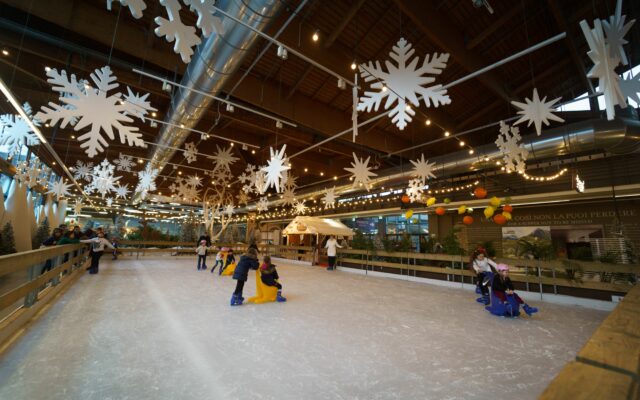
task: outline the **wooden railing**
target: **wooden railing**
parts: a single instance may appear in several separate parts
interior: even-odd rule
[[[82,273],[88,261],[87,244],[70,244],[51,247],[8,255],[0,256],[0,344],[20,330],[38,311],[60,292],[76,280]]]
[[[554,293],[558,293],[558,288],[563,287],[598,290],[607,292],[626,293],[631,289],[640,275],[640,265],[620,264],[610,264],[569,260],[559,260],[549,261],[497,258],[496,262],[509,264],[511,268],[511,279],[515,282],[522,282],[528,291],[533,284],[541,293],[544,285],[551,287]],[[392,252],[349,249],[338,249],[338,262],[342,265],[375,271],[376,267],[381,271],[389,270],[395,273],[417,276],[418,271],[437,274],[449,280],[463,283],[473,283],[474,273],[468,268],[469,262],[469,256],[438,254],[430,254],[407,252]],[[580,276],[601,277],[605,280],[615,277],[611,282],[581,279]],[[621,283],[615,279],[626,281]]]
[[[547,388],[540,398],[542,400],[587,399],[640,399],[640,286],[636,286],[628,292],[621,302],[599,327],[578,354],[575,360],[565,366]]]

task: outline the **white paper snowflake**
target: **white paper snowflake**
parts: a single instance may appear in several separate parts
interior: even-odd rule
[[[323,202],[325,206],[325,208],[334,208],[337,197],[335,193],[335,187],[329,189],[325,189],[325,192],[323,198]]]
[[[157,109],[151,106],[150,102],[146,100],[149,96],[149,93],[142,95],[140,93],[136,93],[131,90],[130,87],[127,87],[127,94],[123,96],[125,101],[129,107],[125,114],[129,114],[140,119],[142,122],[146,122],[145,118],[148,113],[153,111],[157,111]]]
[[[620,60],[623,65],[628,65],[628,60],[623,46],[629,42],[624,37],[631,28],[635,21],[634,19],[625,24],[626,16],[621,14],[622,8],[622,0],[618,0],[616,6],[615,14],[610,16],[608,21],[604,19],[602,22],[604,31],[606,35],[606,39],[609,46],[609,54],[611,58]]]
[[[116,187],[115,191],[116,199],[121,198],[126,200],[129,193],[129,188],[127,184],[121,185],[120,184]]]
[[[77,215],[81,214],[83,209],[84,205],[80,200],[76,200],[75,204],[74,205],[74,213]]]
[[[388,72],[384,72],[380,62],[359,65],[360,74],[366,82],[374,82],[370,86],[378,91],[365,91],[358,105],[358,110],[370,112],[373,108],[376,112],[382,102],[386,98],[384,108],[388,109],[395,103],[388,115],[400,130],[404,129],[415,113],[410,104],[419,107],[421,98],[427,107],[433,106],[437,107],[441,104],[450,104],[451,100],[442,85],[424,86],[435,81],[435,77],[424,74],[439,75],[445,67],[449,57],[449,53],[427,55],[421,67],[417,68],[419,57],[411,58],[416,50],[402,37],[393,48],[389,55],[396,62],[397,66],[388,61],[384,62]]]
[[[263,194],[267,189],[267,177],[265,172],[263,171],[256,171],[254,183],[253,181],[253,190],[258,194]]]
[[[410,160],[414,167],[413,170],[413,175],[419,177],[424,186],[429,178],[437,178],[432,171],[436,162],[430,163],[425,159],[424,154],[421,154],[421,158],[417,159],[416,161]]]
[[[89,157],[94,157],[98,152],[102,152],[108,144],[104,137],[102,131],[110,140],[114,139],[113,127],[118,131],[120,142],[133,146],[146,147],[142,135],[135,126],[122,125],[125,123],[130,123],[134,121],[129,115],[139,115],[139,105],[133,105],[122,100],[122,93],[118,92],[107,96],[108,92],[119,86],[109,67],[106,66],[96,70],[90,75],[92,80],[96,84],[96,88],[86,85],[84,90],[79,89],[76,77],[72,74],[70,79],[64,70],[59,72],[55,69],[51,69],[46,72],[54,91],[70,93],[70,97],[60,97],[60,101],[74,108],[69,109],[62,105],[50,102],[48,107],[44,105],[35,117],[41,121],[50,121],[52,125],[60,122],[62,129],[75,118],[79,118],[73,129],[77,131],[90,126],[90,131],[79,136],[77,141],[84,142],[79,146],[84,149]]]
[[[122,6],[128,6],[131,13],[134,18],[139,19],[143,16],[143,12],[146,8],[146,4],[145,4],[144,0],[107,0],[107,10],[111,10],[113,1],[119,1]]]
[[[584,19],[579,23],[591,51],[587,53],[594,65],[587,75],[590,78],[597,78],[600,91],[604,92],[604,97],[608,121],[614,119],[615,115],[615,105],[625,108],[627,104],[619,84],[619,77],[615,71],[615,67],[619,64],[619,58],[614,58],[610,56],[609,46],[606,42],[601,20],[597,19],[594,22],[594,29],[590,29],[588,24]]]
[[[371,180],[371,177],[377,176],[377,174],[372,172],[368,164],[370,160],[370,156],[365,160],[358,158],[354,152],[353,154],[354,160],[355,161],[351,162],[352,168],[343,168],[352,174],[353,182],[353,188],[359,185],[365,187],[369,192]]]
[[[109,198],[111,197],[105,199],[107,207],[111,207],[112,206],[114,201],[113,198]]]
[[[282,198],[284,206],[285,205],[291,205],[295,204],[296,200],[295,194],[294,192],[294,188],[290,187],[286,187],[282,193]]]
[[[500,121],[500,134],[495,142],[499,149],[503,154],[503,158],[506,170],[509,171],[517,171],[520,173],[524,173],[526,168],[526,161],[529,153],[527,149],[519,143],[522,138],[520,136],[518,127],[510,126],[502,121]]]
[[[252,180],[251,174],[246,174],[248,173],[244,172],[242,174],[237,177],[238,181],[242,184],[250,183]]]
[[[116,177],[114,176],[115,166],[110,163],[105,159],[102,163],[94,167],[90,183],[85,187],[85,191],[89,193],[97,192],[103,198],[111,192],[115,192],[116,188],[116,185],[121,178],[120,176]]]
[[[76,164],[74,168],[74,179],[79,180],[83,180],[90,181],[92,173],[94,167],[93,163],[89,162],[85,163],[81,161],[76,161]]]
[[[238,200],[238,204],[244,204],[246,205],[248,203],[249,199],[247,195],[244,191],[241,191],[237,194],[236,199]]]
[[[50,169],[45,166],[41,166],[41,162],[38,160],[33,160],[28,163],[24,161],[20,163],[16,166],[16,172],[14,177],[17,181],[26,185],[31,189],[38,185],[40,185],[47,188]]]
[[[215,164],[214,171],[230,171],[231,165],[240,158],[233,156],[233,147],[221,148],[217,145],[216,146],[217,150],[215,155],[211,156],[211,159],[213,159]]]
[[[234,208],[233,204],[229,204],[224,207],[224,214],[228,215],[229,216],[233,215],[234,213],[235,208]]]
[[[265,197],[261,197],[257,203],[256,204],[256,210],[259,212],[267,211],[268,209],[268,201],[266,195]]]
[[[513,124],[516,125],[523,122],[528,121],[527,128],[533,123],[535,127],[537,135],[540,136],[543,122],[548,127],[550,123],[549,120],[553,120],[559,122],[565,122],[562,118],[553,114],[554,108],[554,104],[558,102],[561,98],[560,97],[546,102],[546,96],[541,100],[538,95],[537,88],[534,87],[532,99],[525,98],[525,103],[514,101],[510,101],[514,105],[522,110],[517,112],[521,117]]]
[[[159,174],[159,170],[151,168],[148,164],[145,169],[138,172],[138,183],[134,191],[140,194],[141,199],[145,199],[149,192],[156,190],[156,185],[155,180]]]
[[[628,74],[627,78],[620,81],[620,87],[626,99],[630,99],[637,103],[640,103],[640,74],[636,74],[634,77]]]
[[[266,175],[266,188],[274,187],[279,194],[281,188],[280,181],[282,177],[282,172],[291,169],[286,161],[286,157],[285,152],[286,148],[286,144],[278,151],[270,147],[270,159],[268,162],[267,166],[260,168]]]
[[[307,208],[303,201],[299,201],[294,204],[295,214],[297,215],[301,215],[306,213],[307,212]]]
[[[224,35],[224,26],[221,19],[213,15],[217,10],[214,8],[215,0],[183,0],[186,6],[190,6],[190,10],[198,15],[198,19],[195,25],[201,30],[204,37],[207,38],[214,32],[218,35]]]
[[[61,200],[63,197],[67,197],[71,194],[69,190],[72,185],[66,183],[61,179],[59,179],[53,183],[47,192],[47,194],[52,194],[57,196],[57,200]]]
[[[114,160],[113,162],[116,166],[116,171],[131,172],[131,167],[135,166],[135,163],[132,156],[126,155],[119,153],[119,158]]]
[[[174,42],[174,53],[180,54],[181,58],[184,63],[189,63],[194,52],[193,48],[201,43],[201,39],[197,36],[195,28],[184,24],[181,19],[179,12],[181,8],[178,0],[159,0],[160,4],[165,7],[169,20],[162,17],[156,17],[154,20],[158,26],[155,30],[155,34],[159,37],[165,37],[168,43]]]
[[[408,195],[411,202],[420,202],[423,196],[424,184],[421,179],[413,179],[409,181],[409,185],[406,191],[406,195]]]
[[[9,155],[16,154],[21,151],[22,146],[30,146],[39,144],[39,140],[38,138],[29,125],[20,115],[8,114],[0,115],[0,145],[7,146]],[[24,103],[23,108],[26,114],[32,121],[34,125],[39,126],[40,122],[32,117],[32,109],[28,103]]]
[[[197,149],[195,143],[191,142],[185,144],[185,149],[183,153],[186,161],[190,164],[191,163],[196,161],[197,159]]]

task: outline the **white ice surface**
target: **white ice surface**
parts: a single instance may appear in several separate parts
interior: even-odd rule
[[[571,360],[607,313],[584,308],[532,303],[542,310],[532,318],[524,317],[513,320],[494,317],[475,302],[475,294],[455,289],[281,263],[278,267],[289,302],[229,307],[229,299],[235,285],[233,279],[195,270],[195,259],[168,257],[125,259],[111,263],[104,257],[100,274],[83,276],[0,360],[0,399],[200,399],[535,399],[565,363]],[[256,292],[252,274],[245,288],[245,298]]]

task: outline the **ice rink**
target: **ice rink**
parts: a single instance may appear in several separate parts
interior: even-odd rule
[[[113,263],[104,258],[100,274],[82,276],[0,360],[0,399],[62,399],[296,399],[536,399],[561,367],[572,359],[607,313],[583,308],[531,302],[541,310],[533,318],[503,319],[490,315],[476,301],[474,292],[431,285],[331,271],[276,261],[288,302],[230,307],[229,302],[235,283],[231,278],[196,271],[195,257],[166,257],[126,258]],[[245,298],[256,292],[252,273],[245,287]]]

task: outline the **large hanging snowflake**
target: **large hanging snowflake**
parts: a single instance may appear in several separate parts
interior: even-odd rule
[[[108,193],[116,191],[116,184],[121,178],[120,176],[116,177],[114,176],[115,166],[110,163],[105,159],[102,163],[94,167],[92,176],[91,177],[91,182],[85,187],[85,191],[89,193],[97,192],[103,199]]]
[[[271,158],[268,162],[267,166],[260,168],[266,175],[266,188],[273,186],[279,194],[281,188],[280,181],[282,178],[282,172],[290,169],[291,168],[286,161],[287,158],[285,154],[286,145],[285,143],[279,152],[270,147],[270,154]]]
[[[240,158],[233,156],[233,147],[221,148],[217,145],[216,146],[217,150],[215,155],[209,157],[214,160],[215,165],[214,167],[214,171],[230,171],[231,165]]]
[[[325,208],[334,208],[337,197],[335,193],[335,187],[328,189],[326,189],[323,198],[323,202],[325,206]]]
[[[201,39],[197,36],[195,28],[184,24],[181,19],[179,12],[181,8],[178,0],[159,0],[160,4],[165,7],[169,20],[162,17],[156,17],[154,20],[158,26],[155,30],[155,34],[159,37],[165,37],[168,43],[174,42],[174,52],[180,55],[184,63],[189,63],[194,52],[193,48],[201,43]]]
[[[72,185],[64,182],[63,179],[59,179],[53,183],[47,192],[47,194],[52,194],[56,195],[58,201],[64,197],[71,196],[69,190]]]
[[[406,195],[408,195],[411,202],[420,202],[423,196],[424,184],[421,179],[413,179],[409,181],[409,185],[406,191]]]
[[[436,162],[430,163],[425,158],[423,153],[420,158],[415,161],[411,160],[410,161],[414,166],[413,171],[413,175],[419,177],[424,186],[429,178],[436,178],[432,171]]]
[[[85,163],[81,161],[76,161],[76,165],[74,169],[74,179],[79,180],[83,180],[90,181],[92,175],[93,167],[94,169],[93,163],[89,162]]]
[[[98,152],[102,152],[108,144],[104,137],[103,132],[110,140],[114,139],[113,127],[118,131],[120,142],[133,146],[146,147],[142,135],[135,126],[123,125],[134,121],[130,116],[144,115],[150,108],[142,110],[142,106],[124,101],[120,92],[109,95],[107,93],[119,86],[109,67],[106,66],[96,70],[90,75],[92,80],[96,84],[96,88],[86,85],[84,90],[79,89],[76,77],[72,74],[70,79],[64,70],[59,72],[55,69],[47,70],[48,81],[53,87],[53,91],[70,94],[67,96],[61,96],[60,100],[64,105],[49,102],[49,107],[43,106],[36,116],[41,121],[50,121],[52,125],[59,122],[62,128],[71,123],[74,118],[79,118],[73,129],[77,131],[90,126],[90,131],[77,137],[89,157],[94,157]],[[73,108],[65,108],[68,104]]]
[[[632,20],[625,24],[626,16],[621,14],[622,8],[622,0],[618,0],[616,6],[615,14],[609,17],[609,20],[602,20],[603,27],[609,47],[609,54],[611,58],[620,60],[623,65],[628,65],[628,60],[623,46],[629,42],[624,37],[628,32],[636,20]]]
[[[144,0],[107,0],[107,10],[111,10],[113,1],[119,1],[122,6],[128,6],[131,13],[134,18],[139,19],[143,16],[143,12],[146,8],[146,4],[145,4]]]
[[[388,109],[395,103],[388,115],[400,130],[404,129],[415,113],[410,104],[419,107],[421,98],[427,107],[443,104],[450,104],[451,100],[442,85],[424,86],[435,81],[435,77],[424,74],[439,75],[445,67],[449,57],[449,53],[427,55],[421,67],[417,68],[419,57],[411,58],[416,50],[402,37],[393,48],[389,55],[396,62],[397,66],[386,60],[385,65],[388,72],[384,72],[380,62],[359,65],[360,74],[366,82],[374,82],[370,86],[378,91],[365,91],[358,105],[358,110],[370,112],[373,108],[376,112],[382,102],[386,98],[384,108]]]
[[[296,215],[301,215],[306,213],[307,212],[307,208],[303,201],[299,201],[294,204],[294,211]]]
[[[39,160],[27,162],[22,162],[16,166],[16,172],[14,177],[17,181],[27,185],[31,189],[38,185],[40,185],[46,188],[50,174],[50,170],[47,166],[42,166]]]
[[[133,157],[128,155],[124,155],[121,153],[119,153],[119,158],[114,160],[113,162],[116,166],[116,171],[131,172],[131,167],[135,166],[135,162],[133,161]]]
[[[527,149],[519,143],[522,138],[519,133],[519,128],[517,127],[510,126],[502,121],[500,121],[500,134],[495,142],[498,147],[503,154],[503,158],[507,172],[516,170],[520,173],[525,173],[526,165],[525,163],[529,153]]]
[[[7,146],[9,155],[20,153],[22,146],[30,146],[39,144],[38,138],[29,125],[20,115],[8,114],[0,115],[0,145]],[[32,117],[32,111],[31,107],[28,103],[24,103],[23,108],[24,112],[32,121],[35,126],[41,125],[38,119]]]
[[[140,194],[141,199],[145,199],[150,191],[156,190],[156,185],[155,180],[159,174],[159,170],[151,168],[149,164],[144,170],[138,172],[138,183],[134,191]]]
[[[195,143],[191,142],[185,144],[185,149],[183,153],[186,161],[190,164],[191,163],[196,161],[197,159],[197,149]]]
[[[290,187],[286,187],[282,193],[282,198],[284,206],[285,205],[291,205],[295,204],[296,200],[296,197],[294,192],[294,188]]]
[[[640,74],[637,74],[634,76],[629,75],[627,78],[620,81],[620,87],[626,99],[630,99],[635,102],[640,104]]]
[[[600,91],[604,92],[604,97],[608,121],[614,119],[615,115],[615,105],[625,108],[627,104],[623,93],[620,87],[618,74],[614,71],[620,60],[620,58],[610,56],[610,48],[605,39],[601,20],[597,19],[594,22],[594,29],[590,29],[588,23],[584,20],[580,21],[580,26],[589,46],[590,50],[587,54],[593,62],[593,66],[587,75],[590,78],[597,78]]]
[[[268,209],[268,201],[266,195],[265,197],[261,197],[257,203],[256,204],[256,210],[259,212],[267,211]]]
[[[563,122],[565,120],[553,114],[554,108],[554,104],[560,100],[560,97],[546,102],[546,96],[541,100],[538,95],[537,88],[534,87],[532,99],[525,98],[525,103],[514,101],[510,101],[513,105],[521,109],[521,111],[516,112],[522,116],[513,125],[528,121],[527,128],[533,123],[535,127],[537,135],[541,136],[542,122],[547,126],[550,124],[549,120],[553,120],[559,122]]]
[[[198,19],[195,25],[201,30],[204,37],[207,38],[214,32],[219,35],[224,34],[224,26],[221,19],[213,15],[217,10],[214,8],[215,0],[183,0],[186,6],[190,6],[190,10],[198,15]]]
[[[359,186],[363,186],[369,191],[371,184],[371,177],[377,176],[377,174],[372,172],[368,164],[370,160],[370,156],[365,160],[358,158],[354,152],[353,154],[354,160],[355,161],[351,162],[352,168],[343,168],[352,174],[353,182],[353,187]]]

